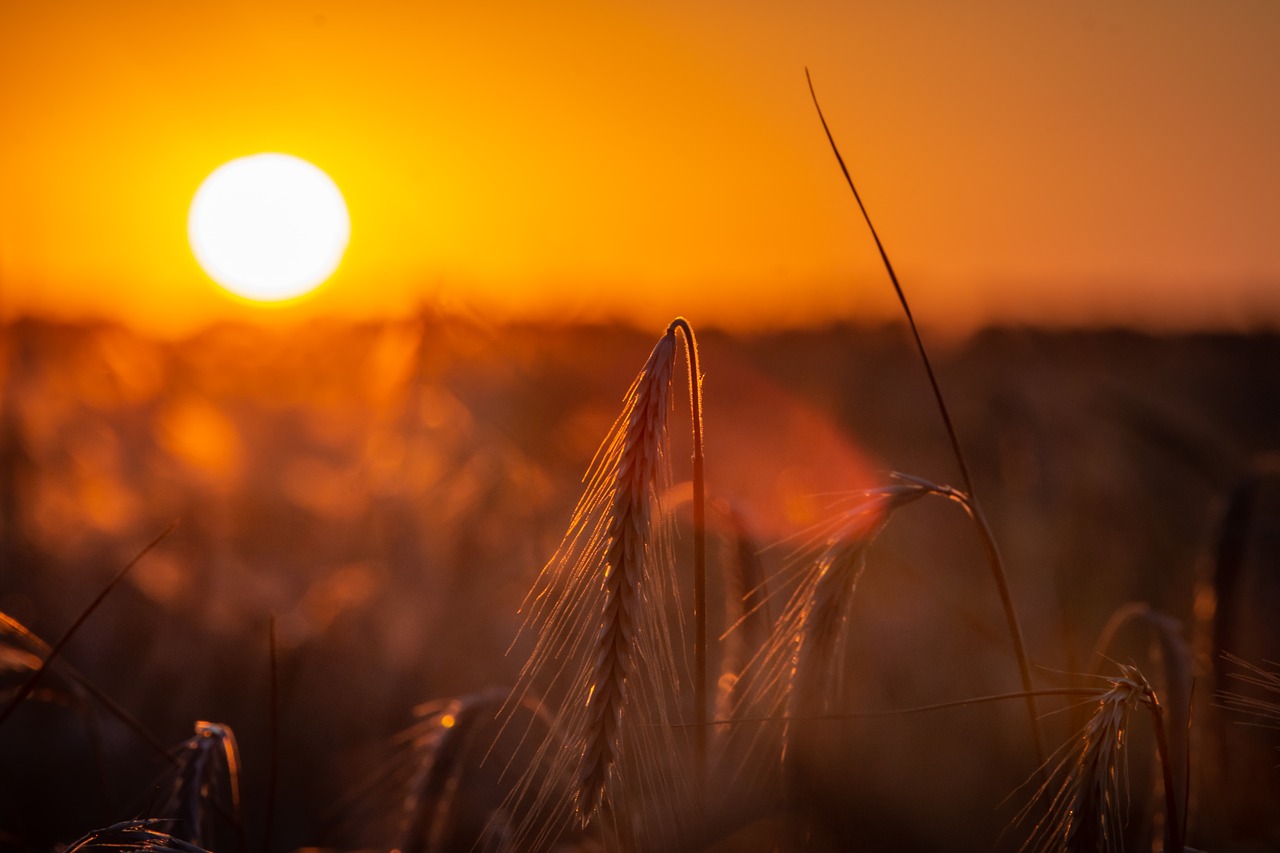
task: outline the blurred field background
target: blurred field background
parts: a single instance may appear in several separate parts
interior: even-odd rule
[[[197,719],[229,724],[240,738],[246,818],[255,839],[264,819],[268,754],[268,621],[274,614],[279,645],[280,775],[274,847],[375,845],[343,799],[386,763],[392,735],[409,725],[417,702],[510,685],[522,661],[522,648],[506,654],[519,626],[518,605],[565,530],[584,472],[628,385],[661,331],[608,326],[489,325],[426,313],[412,320],[358,325],[319,322],[294,330],[221,325],[184,340],[156,341],[114,325],[17,320],[4,329],[0,435],[0,608],[52,643],[125,562],[176,518],[180,524],[130,575],[66,648],[64,658],[168,744],[182,742]],[[1087,668],[1089,651],[1113,609],[1140,600],[1192,627],[1196,579],[1204,573],[1224,501],[1260,454],[1280,449],[1280,338],[1273,334],[1156,336],[1120,331],[987,330],[937,353],[939,374],[1005,558],[1039,681],[1054,685]],[[885,483],[893,470],[953,483],[958,477],[921,368],[901,327],[840,326],[742,337],[702,330],[709,490],[759,541],[768,567],[786,559],[785,540],[821,518],[835,493]],[[843,832],[869,849],[1017,849],[1023,833],[1009,827],[1035,766],[1020,702],[841,724],[817,775],[845,809]],[[926,502],[903,511],[876,546],[858,594],[850,668],[861,710],[899,708],[1017,689],[997,602],[972,529],[955,506]],[[32,701],[0,729],[0,843],[8,849],[49,849],[108,822],[140,815],[164,766],[130,730],[101,713],[102,767],[75,710]],[[1257,663],[1280,656],[1275,567],[1280,541],[1276,496],[1263,489],[1249,536],[1240,656]],[[1275,807],[1204,828],[1246,850],[1277,840]],[[1276,755],[1262,736],[1261,784],[1276,787]],[[1069,713],[1045,717],[1052,744],[1073,730]],[[676,429],[675,481],[687,478],[687,454]]]

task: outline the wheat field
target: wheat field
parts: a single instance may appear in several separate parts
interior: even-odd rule
[[[0,723],[0,844],[19,851],[68,845],[222,850],[375,849],[896,850],[1273,849],[1279,838],[1275,668],[1276,424],[1280,422],[1280,344],[1274,336],[1148,336],[1119,331],[992,330],[935,353],[935,367],[1005,569],[1038,696],[1032,721],[989,560],[964,504],[960,476],[907,330],[895,326],[744,335],[698,329],[705,446],[705,522],[694,524],[686,342],[670,332],[597,326],[497,327],[425,314],[413,321],[271,332],[226,325],[184,342],[155,342],[114,326],[21,321],[5,329],[2,511],[5,718]],[[696,723],[695,527],[705,531],[705,725]],[[111,580],[176,520],[177,524],[111,587]]]

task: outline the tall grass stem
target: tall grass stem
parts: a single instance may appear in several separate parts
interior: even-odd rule
[[[1005,615],[1018,664],[1039,763],[1044,764],[1046,755],[1033,688],[1030,666],[1020,625],[1013,602],[999,549],[978,501],[968,465],[930,360],[904,291],[840,152],[820,107],[810,74],[806,67],[806,79],[813,102],[827,139],[870,232],[899,301],[923,364],[958,466],[967,498],[964,504],[974,523],[991,568]]]
[[[279,706],[278,683],[278,657],[275,614],[271,614],[268,627],[269,681],[269,724],[268,777],[262,847],[263,853],[270,853],[274,824],[279,764]]]
[[[1165,727],[1163,710],[1154,691],[1148,690],[1146,703],[1151,715],[1158,756],[1162,771],[1162,785],[1166,802],[1164,852],[1169,853],[1183,853],[1185,841],[1183,835],[1185,818],[1180,816],[1181,812],[1178,802],[1180,788],[1175,785],[1173,773],[1173,760]]]
[[[708,754],[707,741],[708,706],[707,691],[707,619],[705,474],[702,408],[702,381],[695,335],[688,321],[678,316],[669,326],[668,332],[680,331],[685,341],[689,379],[692,438],[693,541],[694,577],[694,647],[695,667],[693,688],[695,711],[695,756],[696,794],[700,806],[705,803]]]

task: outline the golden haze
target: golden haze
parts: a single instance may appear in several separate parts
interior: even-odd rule
[[[199,8],[136,0],[109,5],[81,2],[5,5],[0,13],[0,188],[0,281],[4,312],[119,316],[152,330],[178,334],[213,319],[263,314],[228,300],[198,270],[184,237],[187,206],[200,179],[227,159],[263,151],[286,151],[318,164],[341,186],[352,212],[351,248],[334,280],[287,317],[319,313],[358,317],[406,313],[425,300],[505,316],[620,316],[652,324],[684,312],[715,323],[760,325],[888,316],[892,308],[877,258],[836,170],[804,89],[803,67],[811,67],[836,134],[924,322],[944,326],[1005,319],[1064,323],[1129,320],[1159,325],[1273,324],[1280,315],[1280,247],[1272,237],[1280,212],[1280,58],[1272,49],[1280,8],[1264,3],[1117,8],[1101,2],[1062,4],[798,3],[776,10],[761,4],[659,2],[629,8],[563,0],[537,6],[506,2],[431,9],[408,3],[231,3]]]

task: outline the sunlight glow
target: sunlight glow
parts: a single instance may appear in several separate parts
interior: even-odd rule
[[[232,160],[208,175],[195,194],[189,212],[188,231],[190,245],[202,269],[218,284],[235,294],[254,301],[274,302],[292,299],[308,293],[329,278],[338,267],[349,240],[350,222],[343,196],[331,178],[313,164],[287,154],[267,153]]]

